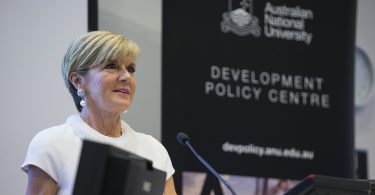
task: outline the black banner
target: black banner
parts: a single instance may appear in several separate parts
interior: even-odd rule
[[[184,131],[190,136],[193,146],[222,174],[226,175],[229,181],[235,177],[274,178],[298,180],[311,173],[343,177],[351,177],[353,173],[353,86],[354,42],[356,2],[352,0],[317,1],[313,0],[280,0],[258,1],[249,0],[191,1],[180,1],[164,0],[163,4],[162,69],[162,141],[169,151],[177,171],[174,177],[179,193],[183,191],[181,184],[192,178],[210,181],[205,175],[206,170],[190,153],[187,149],[178,144],[175,138],[178,131]],[[204,181],[200,189],[204,188]]]

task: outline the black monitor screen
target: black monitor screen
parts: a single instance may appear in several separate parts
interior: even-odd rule
[[[78,167],[73,195],[81,195],[85,194],[96,195],[123,195],[127,194],[138,195],[163,195],[166,173],[152,167],[152,162],[146,159],[129,152],[120,149],[112,146],[94,142],[84,140],[83,143],[80,160]]]

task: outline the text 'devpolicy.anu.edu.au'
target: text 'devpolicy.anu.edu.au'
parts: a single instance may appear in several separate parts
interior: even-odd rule
[[[244,145],[245,144],[235,144],[231,143],[227,142],[223,143],[222,148],[223,151],[229,153],[236,153],[239,155],[255,155],[261,157],[269,157],[290,158],[297,159],[310,160],[314,160],[314,151],[309,150],[297,149],[293,147],[291,148],[283,148],[267,146],[261,146],[253,144],[252,143]]]

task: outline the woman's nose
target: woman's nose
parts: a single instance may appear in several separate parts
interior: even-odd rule
[[[120,81],[123,82],[127,82],[128,81],[130,77],[130,73],[125,69],[126,70],[121,71],[119,78]]]

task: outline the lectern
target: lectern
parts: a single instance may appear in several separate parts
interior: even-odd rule
[[[152,167],[152,162],[134,154],[109,145],[83,140],[83,144],[74,187],[73,195],[145,195],[163,195],[166,173]]]

